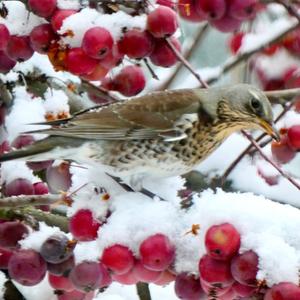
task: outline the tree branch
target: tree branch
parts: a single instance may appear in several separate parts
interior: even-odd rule
[[[136,285],[137,293],[139,297],[140,300],[149,300],[153,299],[151,297],[149,286],[147,283],[139,282]]]
[[[282,103],[290,101],[292,99],[297,96],[300,96],[300,88],[295,88],[293,89],[279,90],[269,91],[265,91],[265,94],[268,98],[270,102],[275,103],[282,104]]]

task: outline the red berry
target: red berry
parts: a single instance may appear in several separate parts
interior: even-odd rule
[[[280,163],[283,164],[290,162],[295,156],[296,154],[296,152],[289,146],[288,141],[287,135],[282,135],[280,140],[279,142],[273,141],[272,140],[271,148],[272,154],[275,160]]]
[[[113,44],[114,42],[112,37],[109,31],[104,28],[100,27],[94,27],[88,30],[87,30],[83,37],[82,46],[83,51],[89,56],[96,59],[100,59],[103,58],[108,55],[108,53],[112,51]]]
[[[39,195],[48,194],[49,191],[47,185],[43,182],[38,182],[33,184],[34,192],[35,195]]]
[[[93,240],[97,238],[97,233],[100,226],[99,222],[93,218],[93,215],[91,211],[87,209],[80,209],[72,216],[69,222],[69,229],[72,234],[74,238],[80,241],[89,241]]]
[[[230,16],[226,14],[220,19],[215,20],[211,21],[211,25],[213,26],[220,31],[226,33],[235,31],[239,29],[242,23],[242,21],[235,19]]]
[[[29,180],[21,178],[19,178],[13,180],[7,184],[5,186],[4,191],[4,195],[7,196],[30,195],[33,195],[34,193],[33,185],[32,184]]]
[[[16,61],[10,58],[5,52],[0,50],[0,73],[6,73],[13,69],[16,64]]]
[[[296,88],[300,87],[300,69],[295,67],[291,67],[285,72],[284,76],[285,84],[286,88]]]
[[[99,262],[99,264],[100,272],[102,273],[102,277],[101,281],[99,285],[100,288],[103,288],[108,286],[112,283],[112,279],[110,274],[108,270],[105,265],[101,262]]]
[[[300,298],[300,287],[292,283],[286,282],[281,282],[281,283],[274,285],[266,294],[264,298],[264,300],[299,300]]]
[[[127,247],[122,245],[116,244],[114,245],[104,249],[101,260],[104,265],[115,273],[119,275],[127,273],[133,268],[134,264],[134,257],[132,251]]]
[[[300,30],[296,30],[290,33],[291,34],[286,35],[282,42],[284,47],[289,51],[296,55],[299,55],[300,53]]]
[[[42,281],[45,276],[46,272],[46,263],[38,253],[32,250],[20,250],[15,252],[14,252],[9,261],[8,266],[8,272],[10,277],[14,280],[23,285],[28,286],[32,286],[37,284]]]
[[[49,24],[42,24],[38,26],[37,26],[31,31],[30,36],[30,40],[32,48],[37,52],[43,54],[47,53],[48,50],[52,42],[57,39],[57,37],[54,32],[51,25]]]
[[[159,5],[161,5],[166,6],[171,8],[175,8],[175,2],[172,0],[156,0],[156,4]]]
[[[159,278],[163,272],[150,270],[144,267],[142,263],[139,261],[137,261],[134,266],[134,268],[133,270],[135,275],[138,279],[139,281],[144,282],[150,283],[152,282],[156,282]]]
[[[7,46],[6,52],[11,59],[19,61],[25,61],[31,58],[34,52],[31,46],[29,36],[18,36],[12,35],[14,36],[10,36]]]
[[[228,14],[232,17],[238,20],[244,21],[245,20],[253,19],[254,18],[259,7],[259,1],[257,0],[230,0],[230,6],[229,4]]]
[[[32,162],[27,162],[26,164],[31,170],[36,171],[40,171],[46,169],[52,165],[53,161],[51,160],[46,160],[48,161]]]
[[[162,38],[170,36],[175,33],[178,27],[177,16],[175,12],[170,8],[165,6],[160,6],[148,14],[147,21],[147,27],[148,31],[155,37],[158,38]]]
[[[18,242],[22,239],[26,237],[27,236],[29,232],[26,226],[22,223],[18,221],[12,221],[10,222],[5,222],[0,224],[0,247],[9,248],[15,248],[18,246]]]
[[[218,297],[218,299],[229,291],[231,290],[232,286],[230,283],[229,285],[224,287],[223,284],[217,283],[219,284],[212,284],[205,281],[200,277],[200,280],[201,286],[205,294],[209,295],[213,293],[214,294]],[[232,300],[231,298],[230,300]]]
[[[138,59],[140,59],[147,56],[152,52],[154,44],[152,36],[147,32],[136,29],[131,29],[124,34],[122,38],[119,42],[118,44],[119,46],[119,50],[124,54],[131,58]]]
[[[92,58],[85,53],[82,49],[83,48],[73,48],[68,51],[66,58],[66,67],[68,71],[76,75],[82,75],[89,74],[93,72],[97,66],[98,62],[96,59]]]
[[[98,262],[86,261],[84,261],[73,268],[69,276],[69,277],[71,281],[78,290],[86,292],[99,288],[100,283],[102,278],[102,275]]]
[[[7,28],[4,24],[0,24],[0,50],[5,50],[7,46],[10,36],[9,30]]]
[[[99,61],[102,66],[108,69],[110,69],[114,67],[119,65],[122,61],[124,56],[125,55],[120,52],[117,44],[113,45],[112,51],[108,53],[108,55]]]
[[[231,51],[233,54],[237,54],[242,45],[243,39],[245,35],[245,33],[243,32],[239,32],[233,35],[232,36],[229,42],[229,46]]]
[[[117,91],[127,97],[134,96],[141,92],[144,88],[146,84],[146,80],[143,72],[141,68],[137,66],[127,66],[122,69],[119,74],[117,74],[114,78],[112,82],[113,86],[113,89]]]
[[[167,270],[162,272],[161,273],[161,274],[159,278],[154,282],[155,284],[160,286],[164,286],[174,281],[175,281],[176,277],[174,274]]]
[[[205,16],[198,13],[196,9],[196,1],[198,0],[179,0],[178,3],[178,11],[180,16],[184,19],[191,22],[199,22],[204,21],[206,20]]]
[[[57,2],[57,0],[28,0],[28,5],[32,12],[41,17],[42,17],[46,18],[51,16],[54,12],[56,8]]]
[[[231,273],[230,266],[230,262],[217,260],[214,259],[208,255],[205,255],[200,259],[199,264],[199,269],[200,277],[205,281],[210,284],[220,284],[220,287],[227,287],[227,286],[232,284],[233,280]]]
[[[13,253],[12,251],[8,250],[9,249],[0,248],[0,269],[7,269],[8,267],[8,263]]]
[[[155,41],[155,43],[154,48],[152,54],[151,52],[150,58],[151,62],[155,65],[163,67],[170,67],[174,65],[178,61],[177,57],[166,41],[163,39],[159,39]],[[181,46],[179,42],[176,38],[172,37],[171,42],[178,51],[182,50],[181,49]]]
[[[51,19],[51,23],[52,27],[55,32],[58,32],[62,26],[65,19],[70,16],[78,12],[75,10],[57,10],[53,15]]]
[[[141,262],[145,267],[151,270],[158,271],[162,271],[166,269],[170,266],[173,261],[175,257],[175,247],[170,241],[168,237],[162,234],[156,234],[149,237],[142,242],[139,249]]]
[[[290,147],[295,150],[300,150],[300,125],[295,125],[291,127],[290,127],[287,132],[287,136],[288,140],[287,141]]]
[[[190,275],[186,273],[182,273],[176,276],[175,285],[175,292],[177,296],[179,299],[192,300],[197,300],[201,299],[204,295],[203,291],[200,284],[199,278],[196,279],[194,275]]]
[[[50,273],[48,273],[48,280],[52,288],[56,290],[72,291],[75,288],[73,284],[69,279],[68,277],[62,276],[57,276]]]
[[[234,257],[231,263],[231,269],[232,275],[236,281],[242,284],[247,285],[256,285],[256,277],[258,270],[258,257],[256,253],[250,250],[245,252]]]
[[[240,246],[240,235],[234,226],[228,223],[224,223],[219,225],[215,225],[209,228],[205,236],[205,244],[207,252],[212,258],[222,260],[228,260],[232,258],[238,251]]]
[[[220,19],[225,15],[226,9],[226,4],[225,0],[195,0],[195,7],[197,12],[201,17],[202,15],[208,20],[216,20]]]
[[[71,256],[66,260],[62,262],[57,264],[47,263],[47,268],[49,272],[50,273],[59,276],[68,276],[71,270],[75,265],[74,256]]]
[[[0,146],[0,154],[3,154],[10,151],[11,149],[9,144],[8,141],[5,141],[1,143]]]

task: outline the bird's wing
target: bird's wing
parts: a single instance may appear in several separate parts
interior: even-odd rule
[[[181,139],[185,137],[175,126],[176,122],[185,114],[193,114],[199,112],[200,106],[200,102],[195,93],[191,90],[179,90],[173,91],[158,92],[110,105],[106,107],[89,111],[76,115],[66,122],[62,122],[61,126],[56,126],[38,132],[59,136],[67,136],[77,138],[114,140],[139,139],[150,139],[159,136],[167,140]]]

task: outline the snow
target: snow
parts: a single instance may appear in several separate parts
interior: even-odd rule
[[[1,270],[0,272],[0,299],[4,299],[5,287],[5,283],[7,280],[6,276]]]
[[[55,226],[51,227],[47,225],[43,222],[39,222],[39,229],[36,231],[31,232],[26,238],[20,241],[19,242],[19,243],[23,249],[32,249],[39,252],[42,245],[45,241],[48,238],[53,235],[60,234],[64,234],[59,228]]]
[[[57,7],[60,9],[71,9],[78,10],[80,7],[80,1],[76,0],[57,0]]]
[[[37,16],[32,13],[28,13],[26,9],[24,4],[20,1],[3,1],[3,3],[8,10],[8,14],[5,19],[0,16],[0,24],[5,24],[9,31],[11,35],[16,35],[20,36],[25,35],[29,35],[33,28],[41,24],[46,22],[44,19]]]

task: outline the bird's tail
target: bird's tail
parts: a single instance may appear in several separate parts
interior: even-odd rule
[[[29,146],[24,148],[6,153],[0,156],[0,163],[3,162],[17,159],[28,158],[36,160],[38,160],[38,156],[41,154],[47,153],[57,147],[62,147],[62,148],[76,146],[76,142],[74,146],[74,140],[73,138],[70,144],[67,142],[70,142],[68,138],[58,137],[47,137],[46,139],[40,140]],[[57,157],[52,157],[52,159],[55,159],[59,157]],[[43,160],[45,159],[40,159]]]

